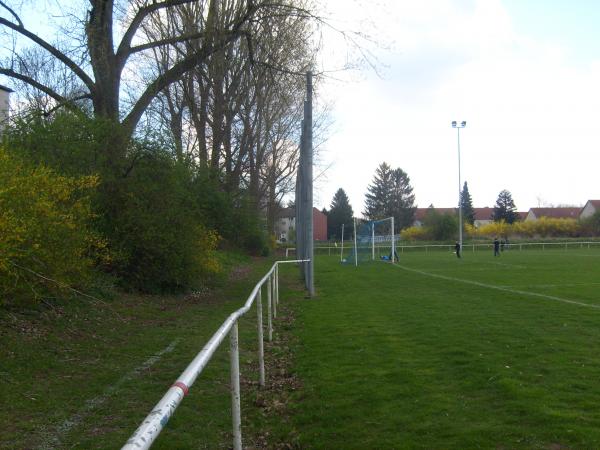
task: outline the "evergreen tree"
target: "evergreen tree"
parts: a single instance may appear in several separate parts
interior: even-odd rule
[[[328,239],[341,239],[341,232],[342,224],[344,224],[344,239],[349,239],[352,234],[353,222],[353,216],[354,214],[347,195],[341,187],[335,194],[331,203],[329,212],[327,213],[328,217]]]
[[[469,192],[467,182],[465,181],[461,194],[460,199],[460,206],[462,209],[462,215],[464,222],[473,225],[475,220],[475,212],[473,207],[472,200],[471,196]]]
[[[392,171],[392,189],[390,197],[391,206],[389,215],[394,217],[395,228],[394,233],[398,232],[404,228],[413,225],[416,208],[414,204],[415,198],[409,177],[400,167]]]
[[[372,184],[368,186],[365,198],[365,208],[363,215],[370,220],[375,220],[390,216],[390,200],[391,192],[390,192],[392,177],[392,169],[387,163],[383,162],[377,167]]]
[[[365,196],[365,207],[364,216],[370,220],[376,220],[393,216],[395,223],[395,233],[408,226],[412,225],[416,208],[414,204],[415,196],[408,176],[401,168],[393,169],[384,161],[377,169],[372,184],[368,186],[368,190]]]
[[[511,224],[519,219],[514,202],[510,193],[508,190],[502,190],[499,194],[494,207],[494,211],[492,217],[492,219],[496,222],[503,220],[507,223]]]

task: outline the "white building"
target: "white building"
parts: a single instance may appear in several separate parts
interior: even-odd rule
[[[588,200],[583,208],[580,213],[580,219],[584,219],[590,217],[596,213],[598,211],[600,211],[600,200]]]
[[[4,86],[0,85],[0,133],[8,122],[9,116],[9,100],[10,94],[14,91]]]

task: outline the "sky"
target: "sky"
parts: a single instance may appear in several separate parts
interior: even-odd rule
[[[600,199],[600,27],[600,2],[590,0],[453,0],[393,1],[325,0],[324,13],[336,29],[357,31],[371,36],[374,42],[362,41],[362,49],[376,56],[375,70],[366,65],[360,70],[336,72],[348,54],[356,56],[357,52],[332,29],[323,32],[324,51],[319,64],[325,72],[318,94],[320,104],[330,104],[331,127],[326,141],[320,148],[322,165],[326,170],[315,184],[315,206],[328,208],[337,188],[345,189],[357,217],[364,210],[364,193],[381,161],[402,169],[409,175],[418,207],[454,207],[459,196],[457,130],[451,127],[452,120],[468,122],[460,133],[461,179],[467,182],[475,207],[493,206],[501,190],[509,189],[519,212],[537,206],[582,205],[589,199]]]

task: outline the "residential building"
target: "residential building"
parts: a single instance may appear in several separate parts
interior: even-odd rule
[[[579,217],[580,219],[584,219],[590,217],[596,213],[598,211],[600,211],[600,200],[588,200],[583,208],[580,212]]]
[[[278,213],[275,225],[275,233],[277,241],[282,242],[287,242],[295,240],[295,231],[296,227],[295,214],[295,208],[285,208]],[[327,241],[327,216],[316,208],[313,207],[313,237],[315,241]]]
[[[530,208],[524,221],[533,221],[537,220],[542,217],[555,218],[567,218],[578,219],[579,215],[582,210],[578,207],[547,207],[543,208]]]
[[[9,100],[10,94],[14,91],[9,88],[1,85],[0,86],[0,134],[8,122],[9,116]]]
[[[493,217],[494,208],[486,207],[481,208],[474,208],[475,216],[474,225],[477,229],[482,226],[493,222]]]

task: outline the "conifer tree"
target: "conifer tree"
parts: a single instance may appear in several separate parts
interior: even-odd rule
[[[473,225],[475,220],[475,211],[472,203],[472,199],[470,194],[468,188],[467,182],[465,180],[461,194],[460,202],[460,206],[462,210],[462,215],[464,222]]]
[[[416,208],[414,204],[415,197],[413,191],[408,175],[401,168],[393,169],[384,161],[377,169],[372,184],[368,186],[368,190],[365,196],[365,205],[364,216],[370,220],[376,220],[393,216],[395,223],[395,233],[408,226],[412,225]]]
[[[514,202],[512,196],[508,190],[502,190],[499,194],[494,207],[494,211],[492,217],[492,219],[496,222],[503,220],[507,223],[511,224],[518,220],[519,217],[516,211],[516,207]]]
[[[390,190],[392,179],[392,169],[387,163],[383,162],[377,168],[371,185],[368,186],[365,198],[365,208],[363,215],[370,220],[377,220],[385,217],[389,217],[390,203],[390,198],[391,194]]]
[[[392,189],[390,197],[391,206],[389,216],[393,216],[396,230],[394,232],[398,232],[404,228],[411,226],[414,221],[415,212],[416,208],[414,204],[415,198],[409,177],[401,168],[393,169],[392,176]]]
[[[341,187],[334,195],[328,214],[328,239],[341,239],[341,232],[342,224],[344,224],[344,239],[349,239],[352,234],[353,220],[354,214],[347,195]]]

